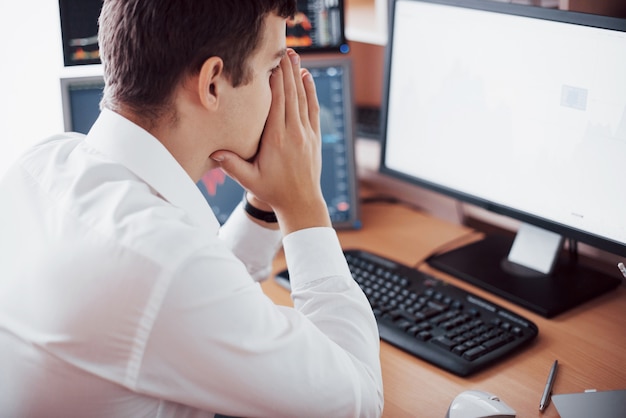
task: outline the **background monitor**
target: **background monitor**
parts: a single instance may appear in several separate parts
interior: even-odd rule
[[[428,263],[541,314],[550,317],[616,287],[620,283],[617,267],[613,278],[590,269],[563,254],[561,240],[580,241],[618,255],[626,256],[626,197],[623,172],[626,149],[626,20],[490,1],[470,0],[462,1],[396,0],[391,18],[391,30],[387,51],[383,109],[383,146],[380,169],[384,173],[522,221],[514,246],[508,239],[490,234],[482,241],[430,259]]]
[[[297,0],[297,11],[295,16],[287,21],[287,46],[293,48],[300,53],[319,52],[336,52],[347,53],[349,49],[345,36],[344,13],[344,0]]]
[[[322,150],[323,165],[322,172],[322,189],[334,227],[339,228],[360,228],[360,223],[354,149],[354,130],[351,62],[349,57],[341,55],[323,58],[309,56],[303,57],[303,64],[313,75],[321,108]],[[64,122],[65,130],[87,134],[100,112],[99,106],[104,86],[102,75],[88,77],[73,77],[61,79]],[[223,224],[237,204],[243,200],[243,189],[234,181],[225,175],[219,168],[206,173],[197,185],[211,206],[218,220]]]
[[[103,2],[103,0],[59,0],[59,4],[64,60],[65,66],[70,66],[82,64],[95,64],[100,63],[100,57],[97,37],[98,31],[98,19]]]
[[[82,76],[78,77],[61,78],[61,91],[64,126],[65,131],[71,131],[86,134],[96,120],[100,112],[99,104],[102,98],[102,94],[104,86],[104,81],[102,76]]]
[[[287,45],[301,53],[320,52],[336,52],[347,53],[349,48],[345,35],[344,12],[344,0],[297,0],[297,14],[287,22]],[[102,0],[59,0],[59,5],[64,58],[65,65],[70,66],[82,64],[100,64],[99,48],[97,39],[98,29],[98,20],[102,5]]]
[[[351,61],[347,56],[338,55],[326,58],[303,56],[302,66],[309,70],[315,81],[317,94],[321,109],[322,153],[322,189],[334,228],[360,228],[358,192],[355,163],[354,146],[354,132]],[[219,168],[205,174],[198,185],[213,209],[220,223],[224,222],[243,197],[243,188],[223,173]]]

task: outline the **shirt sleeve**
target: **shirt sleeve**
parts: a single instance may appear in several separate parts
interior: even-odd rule
[[[352,352],[365,362],[372,364],[377,363],[378,352],[373,353],[366,350],[361,351],[358,345],[354,345],[357,335],[367,330],[370,336],[377,341],[379,337],[375,320],[368,300],[352,277],[335,231],[331,228],[312,228],[294,232],[284,239],[285,252],[290,278],[294,307],[303,314],[336,343]],[[365,335],[361,335],[365,347],[371,346]],[[342,327],[338,327],[336,322],[351,321]],[[367,358],[374,353],[376,358]],[[355,335],[349,335],[352,330]]]
[[[272,261],[281,245],[281,241],[282,235],[280,230],[272,230],[261,226],[249,219],[245,213],[241,202],[235,209],[227,221],[220,229],[219,235],[226,245],[245,265],[250,275],[257,281],[265,280],[269,275],[271,271]]]
[[[250,277],[245,268],[224,246],[216,246],[186,262],[173,280],[160,308],[144,351],[141,369],[135,388],[139,392],[185,404],[204,410],[234,416],[268,416],[277,417],[312,416],[347,417],[378,417],[382,414],[383,398],[377,327],[369,303],[350,274],[335,232],[330,228],[314,228],[289,234],[284,241],[289,268],[293,270],[293,288],[294,308],[275,305]]]

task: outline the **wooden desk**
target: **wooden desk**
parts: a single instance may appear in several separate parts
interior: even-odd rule
[[[468,378],[461,378],[437,368],[386,343],[381,341],[381,357],[385,395],[384,418],[416,417],[445,417],[448,405],[457,394],[468,389],[479,389],[495,393],[516,410],[518,418],[535,417],[559,417],[552,402],[543,414],[537,410],[550,367],[555,359],[559,359],[560,367],[553,390],[555,394],[581,392],[587,389],[607,390],[626,389],[626,286],[552,319],[546,319],[463,282],[422,265],[420,269],[434,273],[443,279],[502,305],[534,321],[539,328],[539,335],[532,345],[498,364]],[[416,265],[447,242],[471,238],[469,229],[433,218],[403,206],[377,203],[364,205],[362,209],[363,229],[358,231],[341,231],[339,235],[344,248],[360,248],[370,250],[409,265]],[[277,304],[291,305],[290,294],[271,279],[262,284],[266,292]],[[286,267],[282,252],[277,257],[274,264],[275,273]]]

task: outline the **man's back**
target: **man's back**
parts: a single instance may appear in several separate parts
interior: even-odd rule
[[[184,214],[167,203],[125,167],[111,162],[90,149],[78,135],[72,139],[59,137],[49,140],[30,151],[8,174],[0,185],[2,195],[15,197],[0,207],[0,224],[5,236],[16,237],[13,241],[1,240],[0,263],[4,280],[0,280],[0,367],[2,374],[2,410],[12,416],[45,416],[47,412],[63,413],[65,405],[72,415],[92,416],[95,410],[103,416],[115,416],[121,411],[135,416],[152,415],[159,407],[159,400],[148,397],[141,403],[123,384],[132,385],[135,371],[140,367],[143,337],[156,315],[155,307],[163,296],[162,272],[177,247],[163,248],[153,244],[167,242],[171,229],[159,228],[159,223],[184,218]],[[181,252],[192,251],[193,243],[187,240],[187,245],[180,247]]]
[[[298,273],[294,277],[296,309],[275,306],[252,278],[264,276],[282,236],[249,220],[240,206],[222,229],[194,183],[156,139],[113,112],[103,112],[88,137],[52,138],[33,149],[0,181],[0,195],[5,203],[0,208],[0,349],[0,409],[9,416],[211,416],[213,410],[229,415],[302,416],[302,410],[335,416],[366,415],[358,408],[380,406],[379,377],[376,327],[367,300],[349,274],[333,229],[315,228],[291,234],[284,239],[285,252]],[[132,142],[134,148],[115,146]]]

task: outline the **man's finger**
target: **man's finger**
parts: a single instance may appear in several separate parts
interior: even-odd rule
[[[300,120],[307,126],[309,125],[309,120],[307,99],[307,95],[303,83],[301,71],[301,62],[300,58],[297,53],[293,51],[289,51],[294,79],[297,95],[297,102]]]
[[[316,86],[312,74],[304,69],[301,72],[301,77],[306,95],[307,105],[307,115],[310,125],[318,136],[320,135],[320,108],[316,93]]]
[[[285,120],[285,103],[284,88],[283,71],[282,66],[278,66],[270,77],[270,84],[272,95],[272,101],[266,124],[266,126],[274,124],[277,126],[284,126]]]
[[[294,65],[292,59],[299,60],[299,58],[295,52],[289,49],[286,55],[281,62],[281,66],[283,70],[283,77],[285,101],[285,119],[286,125],[290,125],[294,123],[300,123],[300,121],[295,119],[299,117],[298,108],[298,94],[294,72]]]

